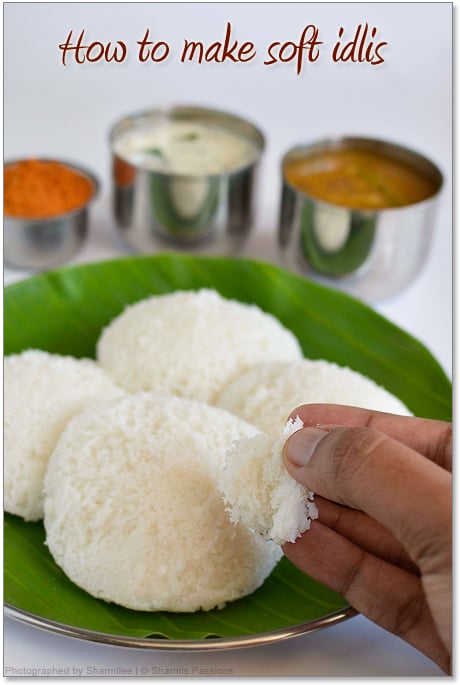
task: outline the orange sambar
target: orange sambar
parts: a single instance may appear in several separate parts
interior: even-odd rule
[[[287,182],[297,189],[316,199],[337,205],[355,209],[377,210],[414,204],[422,201],[433,195],[437,189],[436,183],[427,176],[413,167],[390,156],[358,149],[340,149],[315,153],[289,160],[284,164],[284,175]]]

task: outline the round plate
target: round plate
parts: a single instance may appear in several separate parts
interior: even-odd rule
[[[211,258],[172,254],[128,258],[67,268],[53,273],[42,274],[6,288],[4,294],[4,328],[5,354],[17,353],[27,348],[38,348],[54,353],[93,357],[100,330],[128,304],[149,296],[183,289],[214,288],[226,297],[255,304],[275,316],[299,338],[305,357],[326,359],[354,369],[375,380],[401,399],[415,415],[444,419],[451,418],[451,384],[438,363],[423,345],[362,303],[344,294],[304,280],[274,266],[242,259]],[[38,627],[83,639],[127,646],[161,649],[218,649],[268,643],[333,625],[355,614],[344,598],[306,576],[283,558],[263,585],[251,595],[230,603],[222,610],[184,614],[137,612],[95,599],[74,585],[54,562],[44,542],[45,536],[42,523],[26,523],[17,517],[6,514],[4,528],[4,599],[7,604],[7,615]]]

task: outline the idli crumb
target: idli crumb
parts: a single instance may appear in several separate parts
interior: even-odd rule
[[[86,411],[69,422],[52,455],[45,479],[45,516],[46,542],[54,559],[72,581],[95,597],[136,610],[151,611],[192,612],[222,607],[227,603],[249,594],[262,584],[282,555],[278,546],[263,539],[241,524],[233,525],[217,488],[217,474],[222,470],[226,451],[233,441],[256,434],[256,429],[228,412],[197,401],[153,393],[139,393],[117,400],[94,411]]]
[[[202,289],[198,291],[178,291],[168,294],[152,296],[129,306],[103,330],[97,344],[97,359],[118,384],[130,392],[153,390],[212,403],[223,387],[252,365],[264,361],[302,359],[302,352],[296,337],[272,315],[262,311],[259,307],[224,298],[214,290]]]
[[[409,409],[396,397],[383,387],[356,371],[325,360],[302,359],[290,362],[268,362],[255,365],[244,372],[224,389],[216,399],[215,404],[234,413],[257,427],[263,432],[274,438],[282,431],[286,418],[298,405],[314,403],[325,403],[357,406],[368,409],[404,415],[411,415]]]
[[[95,402],[122,396],[123,392],[95,361],[88,359],[78,359],[31,349],[21,353],[5,357],[4,364],[4,509],[8,512],[22,517],[27,521],[35,521],[43,518],[43,480],[48,461],[60,435],[70,418]]]
[[[283,463],[282,451],[287,438],[305,425],[298,416],[286,424],[280,438],[274,441],[262,433],[237,441],[227,453],[225,466],[218,484],[233,523],[242,523],[268,540],[280,545],[286,542],[293,542],[297,537],[310,528],[311,520],[318,518],[318,510],[313,501],[313,492],[307,490],[290,476]]]

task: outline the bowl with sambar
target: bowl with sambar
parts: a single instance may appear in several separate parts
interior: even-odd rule
[[[397,144],[375,139],[358,137],[343,137],[292,147],[282,159],[283,184],[279,226],[279,245],[284,263],[290,269],[303,275],[336,285],[365,300],[380,300],[394,295],[410,283],[424,265],[431,243],[438,197],[443,184],[442,174],[435,164],[419,153]]]

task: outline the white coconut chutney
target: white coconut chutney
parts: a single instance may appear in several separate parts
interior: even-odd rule
[[[260,153],[260,148],[256,142],[241,134],[218,125],[210,125],[199,122],[170,121],[154,125],[143,125],[121,133],[114,142],[114,152],[129,163],[148,170],[181,175],[192,175],[196,176],[220,174],[245,167],[255,162]]]

